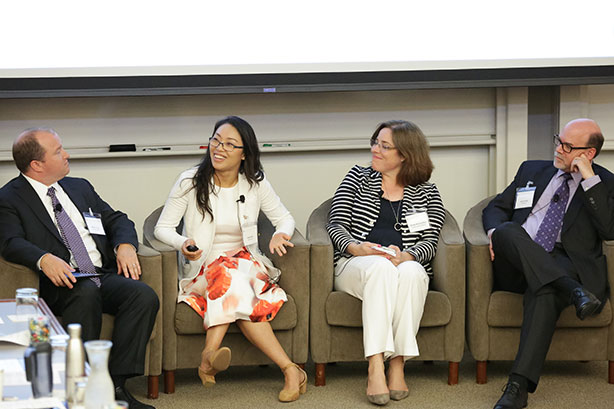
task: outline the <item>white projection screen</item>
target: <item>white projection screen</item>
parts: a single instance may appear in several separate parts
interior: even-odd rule
[[[125,95],[253,92],[298,92],[331,90],[460,87],[465,86],[535,85],[612,82],[614,72],[614,2],[610,0],[552,1],[519,0],[502,5],[491,0],[441,1],[401,1],[381,0],[377,2],[264,0],[258,1],[151,1],[131,0],[98,2],[58,0],[52,1],[4,1],[0,4],[2,49],[0,56],[0,97],[83,95]]]

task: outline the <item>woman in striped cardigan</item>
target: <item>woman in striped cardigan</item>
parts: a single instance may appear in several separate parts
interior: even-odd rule
[[[428,182],[433,169],[425,136],[415,124],[405,121],[387,121],[378,126],[371,139],[372,162],[370,167],[354,166],[344,178],[333,198],[327,229],[335,248],[335,290],[343,291],[362,300],[363,336],[365,355],[369,362],[367,392],[368,401],[382,406],[391,399],[400,400],[408,396],[408,387],[404,378],[404,361],[419,354],[416,338],[428,290],[429,276],[432,272],[431,261],[435,255],[438,238],[445,216],[442,200],[435,185]],[[389,367],[386,375],[383,363],[389,358]]]

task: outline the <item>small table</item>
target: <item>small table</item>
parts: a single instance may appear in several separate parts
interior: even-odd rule
[[[0,302],[0,317],[3,322],[0,326],[0,334],[4,335],[16,332],[28,328],[23,322],[15,323],[7,316],[15,314],[15,299],[2,299]],[[2,341],[0,344],[0,360],[18,360],[25,375],[25,364],[23,358],[26,346],[16,344]],[[39,298],[37,308],[38,313],[49,319],[49,325],[50,335],[66,335],[65,331],[42,298]],[[27,399],[32,398],[32,390],[30,384],[24,385],[6,385],[7,381],[5,373],[4,388],[4,397],[15,397],[19,399]],[[54,395],[56,390],[64,390],[64,386],[65,378],[63,365],[60,365],[61,369],[54,368],[54,373],[59,375],[59,380],[54,378]],[[62,351],[59,354],[63,356],[57,356],[55,350],[53,359],[58,361],[51,363],[55,368],[56,364],[63,364],[65,357]]]

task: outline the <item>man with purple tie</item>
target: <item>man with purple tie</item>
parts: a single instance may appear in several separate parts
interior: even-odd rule
[[[127,400],[131,408],[153,408],[137,400],[125,389],[125,379],[144,373],[146,346],[151,334],[160,303],[154,291],[139,280],[141,272],[137,256],[138,240],[134,225],[124,213],[114,210],[98,196],[91,184],[85,179],[67,177],[69,170],[69,155],[63,148],[58,134],[50,128],[32,128],[21,133],[13,144],[13,157],[20,174],[0,189],[0,252],[5,259],[40,272],[40,293],[55,315],[62,316],[63,326],[74,322],[82,324],[82,337],[84,341],[100,338],[103,312],[114,315],[113,346],[109,362],[109,369],[115,385],[116,399]]]
[[[567,305],[574,304],[579,320],[601,312],[608,291],[606,261],[602,251],[602,240],[614,240],[614,175],[592,161],[599,154],[604,140],[599,126],[591,119],[577,119],[568,123],[560,134],[554,137],[555,150],[554,161],[526,161],[520,167],[512,183],[501,193],[495,197],[483,211],[483,225],[489,236],[495,290],[511,291],[524,294],[524,309],[519,348],[503,394],[494,409],[526,408],[528,393],[535,392],[559,314]]]

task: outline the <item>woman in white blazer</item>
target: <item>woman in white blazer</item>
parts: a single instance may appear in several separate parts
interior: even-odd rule
[[[261,209],[277,229],[268,245],[271,253],[285,254],[295,227],[295,221],[265,178],[260,161],[260,154],[255,134],[248,122],[236,116],[230,116],[217,122],[209,142],[208,151],[198,166],[183,172],[173,186],[155,229],[155,237],[180,251],[179,302],[185,302],[202,316],[207,334],[201,362],[198,371],[204,386],[215,384],[214,374],[229,367],[231,356],[230,348],[220,346],[230,323],[235,322],[246,337],[281,368],[285,376],[285,386],[279,394],[280,401],[294,401],[306,390],[307,374],[290,360],[276,338],[269,323],[287,299],[284,291],[276,284],[280,273],[258,247],[257,219]],[[175,230],[183,218],[182,235]]]

